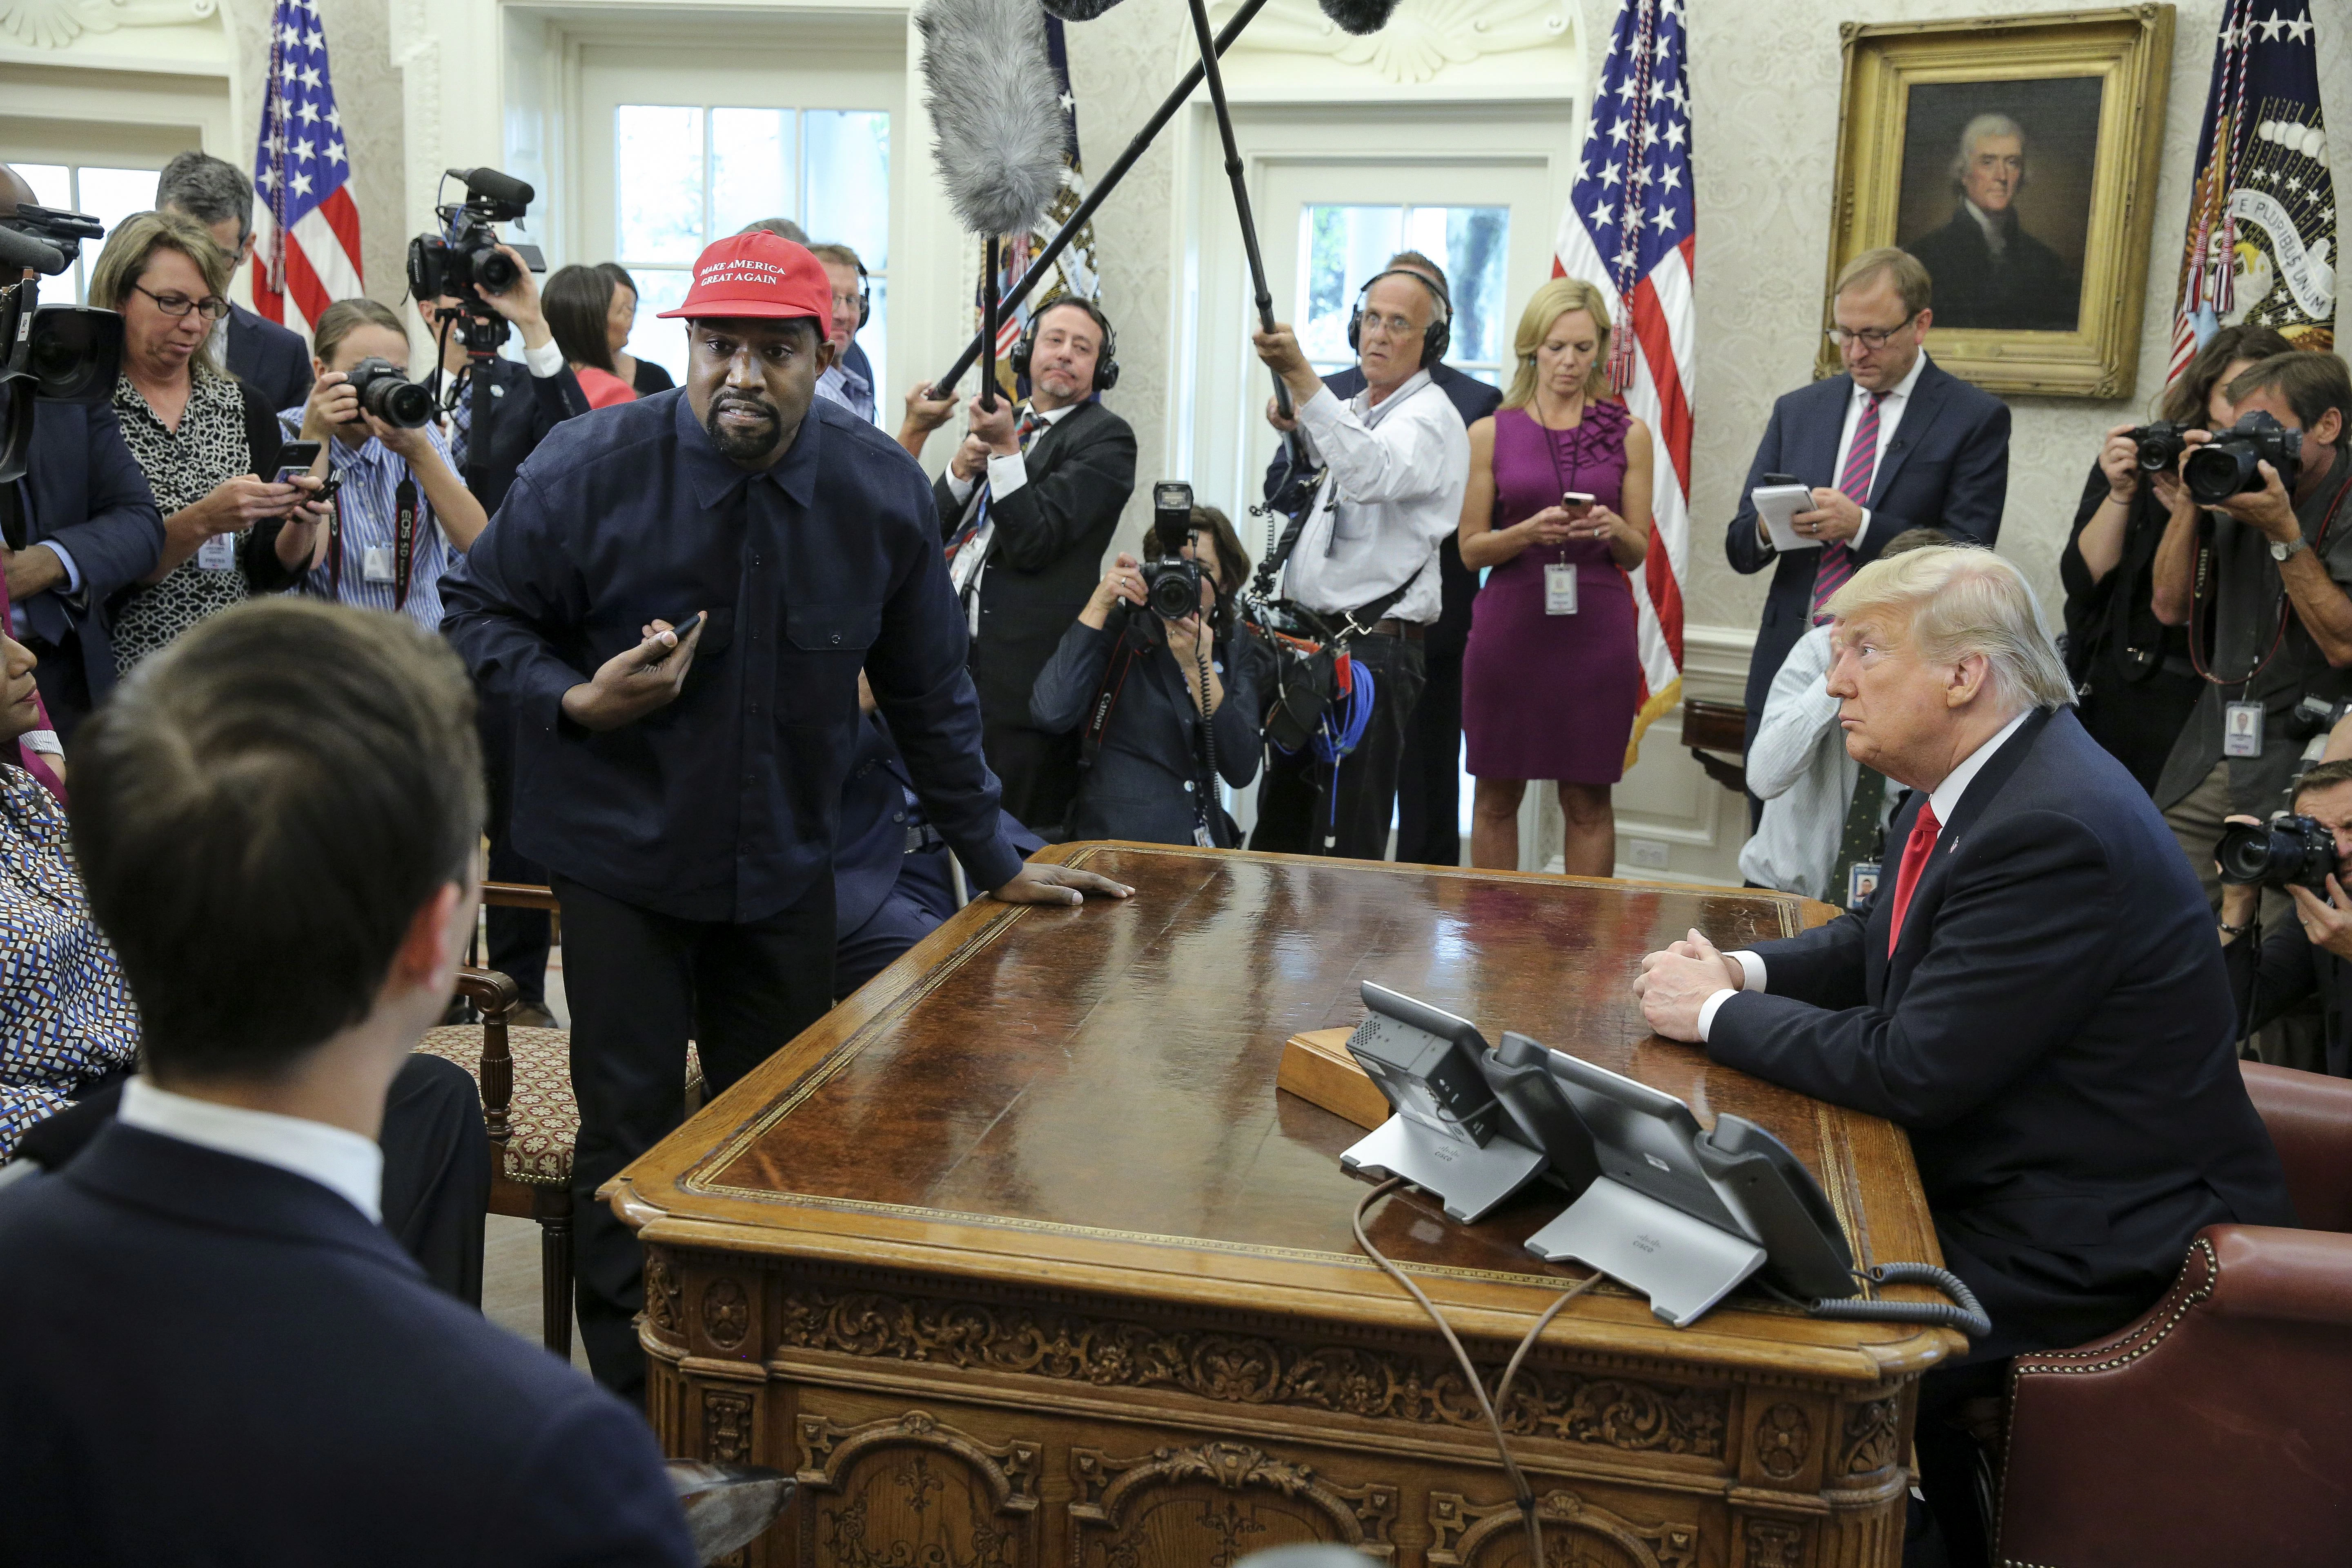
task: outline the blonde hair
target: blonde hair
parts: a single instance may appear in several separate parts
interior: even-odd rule
[[[2011,710],[2068,706],[2075,698],[2033,591],[2016,565],[1981,546],[1955,544],[1913,550],[1895,558],[1882,558],[1862,568],[1827,602],[1826,613],[1843,621],[1878,614],[1904,621],[1910,647],[1926,662],[1941,665],[1980,654],[1988,659],[1990,692]]]
[[[321,363],[331,364],[343,341],[354,331],[370,326],[383,328],[405,339],[406,333],[401,319],[390,307],[363,295],[333,301],[321,314],[312,331],[314,352]]]
[[[87,300],[91,306],[121,313],[125,300],[158,250],[174,250],[187,257],[203,277],[208,295],[226,299],[232,272],[230,259],[201,224],[181,213],[151,211],[131,215],[114,228],[91,269]],[[215,376],[226,374],[213,356],[215,337],[209,332],[190,360],[192,374]]]
[[[1590,399],[1608,393],[1607,366],[1612,326],[1606,299],[1595,285],[1581,279],[1563,277],[1551,279],[1537,289],[1524,309],[1515,334],[1514,349],[1518,363],[1501,407],[1524,408],[1534,401],[1537,379],[1536,356],[1555,321],[1567,312],[1581,310],[1589,314],[1598,331],[1599,342],[1582,390]]]

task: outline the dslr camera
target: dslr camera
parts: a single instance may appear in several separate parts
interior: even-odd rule
[[[2136,443],[2137,466],[2145,472],[2155,473],[2171,469],[2188,448],[2185,436],[2192,426],[2183,422],[2158,420],[2130,430],[2126,435]]]
[[[1192,541],[1192,487],[1181,481],[1160,481],[1153,486],[1153,532],[1161,558],[1144,563],[1141,571],[1149,607],[1164,620],[1179,620],[1198,612],[1203,573],[1199,562],[1181,557],[1178,552]]]
[[[411,239],[405,269],[412,297],[422,303],[446,296],[457,299],[458,308],[437,312],[444,321],[472,317],[466,329],[468,348],[491,353],[506,340],[506,322],[475,290],[475,284],[489,294],[504,294],[520,279],[520,269],[498,249],[501,242],[493,226],[522,218],[536,193],[532,186],[495,169],[446,170],[467,186],[467,201],[436,207],[444,226],[443,233],[420,235]],[[545,272],[544,257],[536,246],[511,243],[530,271]]]
[[[2332,832],[2316,820],[2305,816],[2284,815],[2264,825],[2240,823],[2226,825],[2217,847],[2216,857],[2223,883],[2279,889],[2301,884],[2326,900],[2327,878],[2339,868]]]
[[[427,387],[412,381],[383,357],[372,356],[361,360],[348,374],[348,381],[357,394],[361,408],[388,425],[410,428],[423,427],[434,416],[435,401]]]
[[[2235,426],[2191,450],[2182,468],[2184,483],[2193,499],[2204,505],[2216,505],[2234,495],[2263,490],[2265,487],[2257,465],[2267,460],[2277,472],[2284,489],[2292,496],[2299,477],[2302,432],[2287,429],[2268,413],[2257,411],[2244,416]]]

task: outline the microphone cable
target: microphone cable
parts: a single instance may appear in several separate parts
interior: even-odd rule
[[[1372,1189],[1356,1207],[1351,1220],[1354,1237],[1361,1250],[1405,1289],[1431,1318],[1458,1363],[1488,1426],[1528,1534],[1531,1568],[1546,1568],[1546,1558],[1537,1500],[1512,1451],[1498,1415],[1525,1359],[1542,1331],[1569,1304],[1597,1284],[1602,1277],[1599,1270],[1570,1287],[1546,1309],[1517,1344],[1490,1399],[1473,1363],[1456,1333],[1424,1291],[1370,1240],[1364,1218],[1374,1203],[1406,1184],[1403,1177],[1391,1177]]]

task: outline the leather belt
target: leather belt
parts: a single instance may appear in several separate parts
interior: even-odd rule
[[[1394,617],[1387,617],[1374,623],[1368,630],[1372,635],[1393,637],[1414,642],[1425,640],[1426,627],[1421,623],[1405,622]]]

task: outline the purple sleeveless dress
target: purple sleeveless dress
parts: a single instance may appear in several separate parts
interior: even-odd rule
[[[1489,777],[1612,785],[1620,779],[1641,692],[1635,610],[1629,582],[1601,540],[1578,540],[1560,546],[1533,546],[1490,572],[1476,598],[1464,666],[1464,718],[1469,773]],[[1578,427],[1546,430],[1524,409],[1502,409],[1495,416],[1496,528],[1507,528],[1557,502],[1563,490],[1588,493],[1614,510],[1622,506],[1630,416],[1620,403],[1589,404]],[[1544,565],[1551,562],[1571,563],[1578,572],[1578,609],[1571,616],[1545,615]]]

